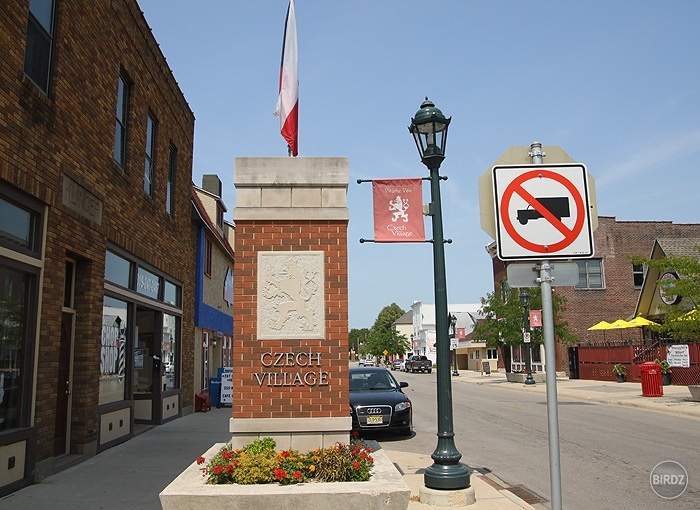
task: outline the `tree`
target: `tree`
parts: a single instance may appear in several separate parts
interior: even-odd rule
[[[481,298],[482,307],[480,311],[486,318],[474,327],[473,338],[485,341],[488,345],[499,349],[507,372],[511,370],[511,358],[510,347],[523,344],[523,329],[525,322],[524,311],[519,296],[519,289],[510,287],[506,280],[495,283],[495,290],[485,298]],[[573,343],[578,340],[568,332],[568,323],[561,318],[561,314],[565,309],[566,297],[553,292],[552,305],[554,317],[554,334],[563,343]],[[530,289],[530,309],[542,309],[541,290],[536,287]],[[531,342],[533,346],[543,344],[543,333],[542,328],[531,328]]]
[[[657,327],[652,327],[653,330],[680,340],[687,340],[696,341],[700,340],[700,313],[692,311],[697,309],[700,298],[700,247],[696,247],[699,253],[698,257],[676,256],[669,256],[659,259],[652,259],[640,257],[631,257],[632,264],[639,265],[645,264],[650,268],[654,269],[661,274],[669,272],[678,277],[673,281],[659,279],[656,283],[656,289],[668,294],[680,296],[680,304],[668,304],[662,303],[658,306],[665,312],[663,323]]]
[[[363,328],[359,329],[351,329],[349,333],[349,348],[356,353],[363,354],[367,353],[366,347],[368,340],[370,336],[370,330],[367,328]]]
[[[392,303],[381,310],[371,329],[368,343],[369,345],[369,353],[378,357],[383,356],[385,350],[391,355],[404,354],[410,347],[410,342],[406,336],[398,334],[393,326],[397,319],[404,315],[405,311],[399,307],[396,303]]]

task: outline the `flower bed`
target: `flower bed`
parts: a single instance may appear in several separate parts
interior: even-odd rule
[[[293,449],[280,451],[275,451],[276,443],[271,437],[256,440],[241,449],[232,449],[230,444],[225,445],[208,462],[203,455],[196,460],[198,465],[208,464],[201,469],[209,484],[261,484],[278,482],[283,485],[302,483],[314,480],[324,482],[360,482],[369,480],[373,463],[372,449],[359,439],[353,439],[350,445],[336,443],[334,446],[303,453]]]
[[[408,508],[411,491],[404,481],[402,475],[376,442],[367,442],[373,446],[370,479],[364,482],[322,483],[317,476],[309,479],[309,483],[296,483],[284,484],[274,481],[268,483],[250,484],[225,483],[217,484],[208,483],[208,475],[202,476],[208,459],[212,460],[226,448],[225,444],[215,444],[203,455],[205,462],[201,464],[194,462],[164,489],[159,495],[163,510],[248,510],[252,508],[284,510],[298,510],[302,508],[312,508],[316,510],[337,510],[343,508],[354,508],[366,510],[404,510]]]

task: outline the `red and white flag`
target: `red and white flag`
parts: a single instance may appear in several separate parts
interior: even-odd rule
[[[375,242],[425,242],[425,235],[422,211],[422,178],[409,178],[407,179],[381,179],[373,180],[374,226]]]
[[[297,34],[294,4],[294,0],[290,0],[286,19],[280,73],[279,96],[274,114],[280,118],[281,133],[288,145],[289,155],[298,156],[298,57]]]

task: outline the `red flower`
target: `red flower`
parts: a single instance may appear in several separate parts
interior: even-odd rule
[[[222,452],[222,455],[223,459],[227,460],[231,460],[233,457],[232,453],[230,451],[226,450],[227,451]]]
[[[222,473],[223,471],[223,469],[221,465],[215,465],[213,469],[213,471],[214,475],[218,475]]]
[[[298,470],[293,473],[294,480],[301,481],[303,478],[303,474],[299,471]]]
[[[352,431],[351,434],[352,437],[359,438],[360,435],[358,431]]]
[[[274,474],[275,478],[279,481],[286,479],[287,475],[287,474],[282,468],[278,468],[274,470]]]
[[[197,464],[200,465],[204,463],[205,462],[205,458],[202,456],[201,456],[196,459]]]
[[[234,465],[229,463],[226,468],[226,473],[230,475],[231,474],[232,474],[234,469]]]
[[[290,456],[290,452],[286,450],[284,451],[279,452],[279,456],[283,458],[286,458]]]
[[[361,463],[358,461],[353,461],[351,466],[353,470],[359,470],[361,467]]]

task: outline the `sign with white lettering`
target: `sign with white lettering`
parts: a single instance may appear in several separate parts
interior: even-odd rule
[[[232,405],[232,399],[233,383],[232,379],[233,375],[233,369],[227,366],[221,374],[221,384],[220,403],[223,405]]]
[[[689,349],[688,345],[671,345],[667,347],[667,353],[666,360],[671,367],[675,367],[690,368],[690,362]]]

